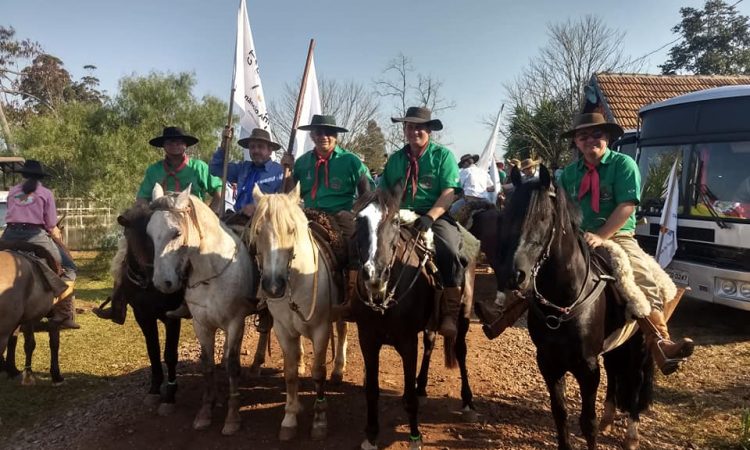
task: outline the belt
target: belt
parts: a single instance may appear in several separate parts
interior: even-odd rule
[[[13,229],[43,229],[46,227],[42,224],[28,223],[7,223],[7,227]]]

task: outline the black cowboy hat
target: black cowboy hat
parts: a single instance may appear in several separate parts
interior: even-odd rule
[[[244,148],[249,148],[250,141],[254,140],[263,142],[267,143],[272,150],[277,150],[281,148],[281,145],[271,140],[270,132],[260,128],[254,128],[249,137],[244,138],[238,140],[238,145]]]
[[[462,155],[459,161],[459,165],[462,165],[464,162],[468,161],[472,161],[472,163],[476,163],[476,161],[473,156],[469,154]]]
[[[404,122],[423,124],[427,125],[432,131],[438,131],[443,129],[442,122],[438,119],[431,119],[431,110],[425,107],[409,107],[404,118],[391,118],[393,123]]]
[[[32,177],[42,178],[50,176],[49,172],[44,171],[42,164],[36,160],[26,160],[22,166],[14,171],[21,174]]]
[[[300,130],[304,130],[308,131],[312,130],[316,128],[325,128],[333,130],[337,132],[347,132],[350,130],[336,125],[336,121],[334,116],[330,115],[313,115],[310,125],[305,125],[297,127]]]
[[[157,136],[149,141],[149,144],[155,147],[163,147],[165,140],[170,139],[181,139],[185,142],[187,146],[191,146],[196,144],[200,141],[196,137],[185,134],[183,130],[178,127],[171,126],[169,127],[165,127],[161,136]]]
[[[570,138],[574,136],[577,131],[590,128],[602,128],[607,132],[611,140],[615,140],[624,134],[623,128],[614,123],[607,122],[602,114],[598,113],[585,113],[579,115],[576,119],[573,128],[561,134],[561,138]]]

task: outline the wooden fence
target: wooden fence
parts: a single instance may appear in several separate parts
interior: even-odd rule
[[[100,248],[103,238],[115,231],[115,221],[116,215],[106,201],[98,201],[79,198],[60,198],[56,200],[59,218],[65,216],[61,224],[63,238],[69,249],[76,250],[87,250]]]

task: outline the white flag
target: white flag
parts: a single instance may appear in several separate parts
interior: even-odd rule
[[[259,73],[258,60],[255,49],[246,8],[245,0],[240,0],[237,22],[237,30],[236,53],[234,81],[235,86],[234,103],[240,110],[240,129],[239,138],[248,137],[253,128],[261,128],[271,132],[269,119]]]
[[[675,160],[670,172],[667,185],[666,197],[660,221],[660,230],[657,245],[655,258],[662,268],[668,267],[673,258],[677,249],[677,239],[676,235],[677,225],[677,217],[679,198],[679,180],[677,176],[677,160]]]
[[[303,94],[299,121],[299,125],[306,125],[310,123],[313,115],[322,114],[322,110],[318,84],[315,68],[313,55],[311,55],[307,76],[305,91]],[[308,131],[298,130],[295,131],[295,139],[292,150],[292,153],[295,158],[314,146]]]
[[[494,200],[500,188],[500,182],[496,166],[496,161],[494,155],[500,123],[502,111],[502,107],[499,111],[493,131],[476,165],[484,172],[489,172],[490,178],[495,188],[495,192],[489,192],[487,196],[490,201],[494,204]]]

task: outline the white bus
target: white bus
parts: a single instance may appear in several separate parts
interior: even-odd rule
[[[639,213],[648,222],[639,224],[636,233],[642,246],[653,255],[656,246],[661,212],[664,204],[666,179],[676,159],[680,175],[677,239],[679,249],[667,270],[678,285],[690,286],[690,297],[750,311],[750,85],[715,88],[683,95],[642,108],[639,113],[642,122],[638,140],[638,162],[642,177],[643,189]]]

